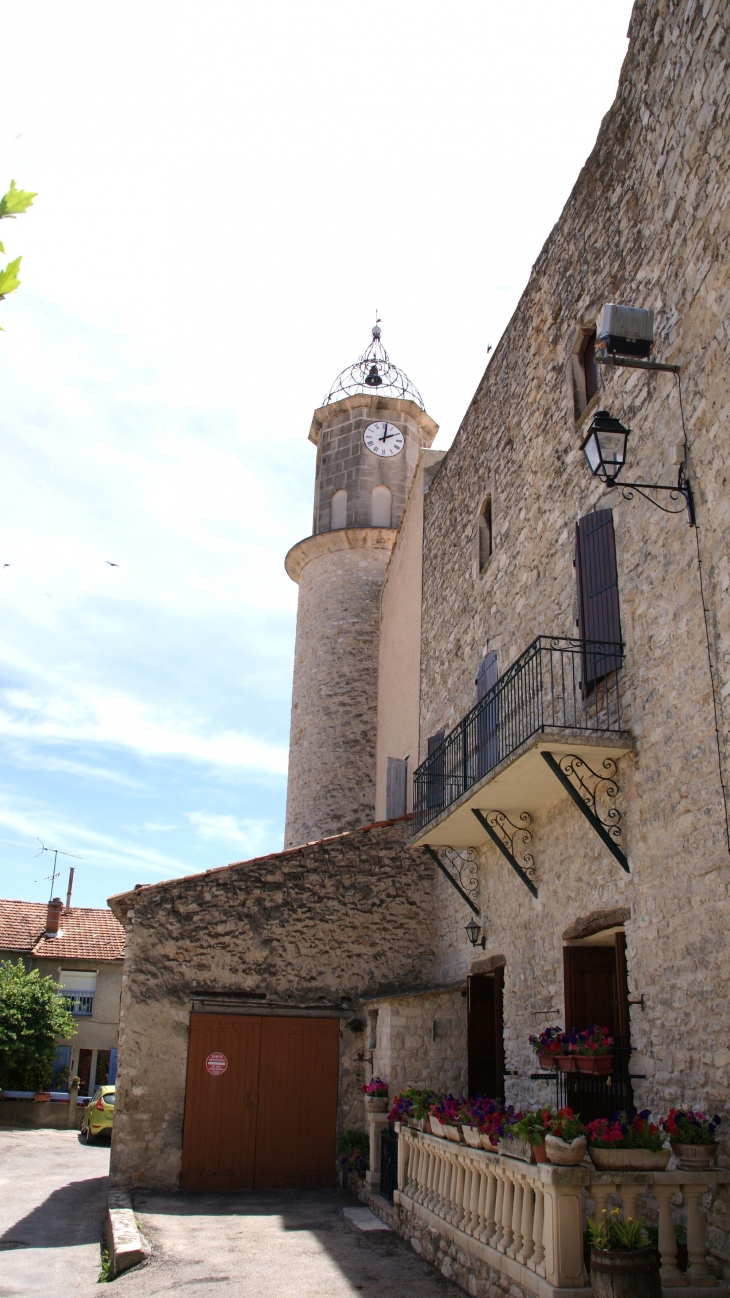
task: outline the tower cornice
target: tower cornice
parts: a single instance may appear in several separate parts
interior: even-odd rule
[[[322,532],[305,538],[290,549],[285,558],[285,568],[291,579],[298,584],[301,573],[306,565],[314,559],[323,555],[337,552],[356,550],[379,550],[392,551],[398,530],[394,528],[358,527],[356,528],[343,528]]]
[[[359,393],[317,408],[314,412],[309,433],[309,440],[318,445],[323,425],[346,411],[364,408],[374,411],[393,411],[408,415],[422,432],[426,445],[430,447],[438,431],[439,427],[431,417],[413,401],[408,399],[380,396],[375,393]]]

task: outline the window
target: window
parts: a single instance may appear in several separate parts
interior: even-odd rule
[[[384,485],[376,485],[372,490],[371,515],[371,522],[373,527],[381,527],[390,528],[392,524],[392,495],[390,489]]]
[[[59,987],[67,1001],[69,1010],[75,1015],[86,1016],[91,1016],[93,1012],[93,1003],[97,976],[96,971],[60,970]]]
[[[595,357],[596,329],[587,325],[579,330],[573,347],[572,362],[574,406],[576,420],[580,417],[598,390],[598,368]]]
[[[491,494],[487,494],[479,513],[478,525],[479,559],[479,572],[483,571],[492,555],[492,503]]]
[[[389,758],[387,759],[386,774],[386,819],[391,819],[407,815],[407,759]]]
[[[579,519],[576,525],[576,568],[579,612],[578,623],[581,639],[587,642],[601,642],[601,648],[584,649],[584,688],[586,693],[610,672],[621,667],[621,657],[607,653],[603,645],[621,645],[621,633],[614,528],[611,510],[597,510]]]
[[[335,492],[332,497],[331,504],[331,529],[333,530],[347,527],[347,491],[342,489]]]

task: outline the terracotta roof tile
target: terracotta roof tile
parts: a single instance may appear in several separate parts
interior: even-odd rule
[[[47,904],[0,899],[0,951],[13,951],[29,953],[38,958],[99,961],[118,960],[124,956],[125,931],[109,909],[72,907],[70,911],[62,910],[60,927],[61,935],[55,938],[45,938]]]

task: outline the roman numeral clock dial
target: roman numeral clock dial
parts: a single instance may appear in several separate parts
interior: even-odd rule
[[[402,451],[404,444],[404,435],[395,425],[385,422],[376,422],[366,427],[363,437],[365,444],[371,452],[381,457],[392,457],[397,455]]]

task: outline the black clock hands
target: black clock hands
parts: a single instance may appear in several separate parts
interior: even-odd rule
[[[384,431],[382,435],[379,439],[380,441],[384,442],[388,437],[392,437],[396,435],[395,429],[393,432],[388,432],[388,425],[386,422],[384,425]]]

